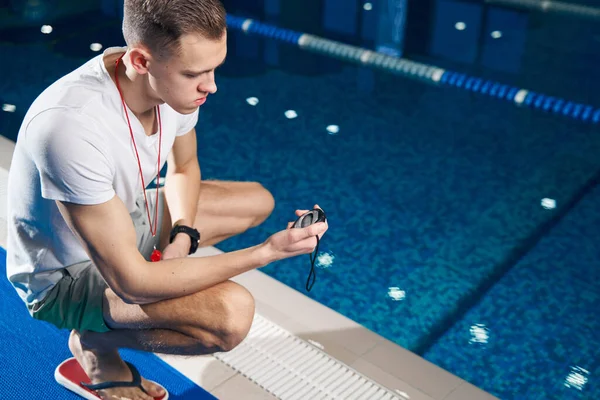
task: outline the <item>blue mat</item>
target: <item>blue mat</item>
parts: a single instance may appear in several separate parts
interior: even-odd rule
[[[71,356],[67,346],[69,331],[58,329],[47,323],[32,319],[18,296],[5,277],[6,267],[6,251],[0,248],[0,321],[0,331],[2,335],[0,342],[0,365],[2,365],[2,385],[0,385],[0,398],[5,399],[25,398],[30,399],[46,398],[67,400],[80,398],[56,383],[54,379],[54,370],[59,363]],[[153,354],[124,350],[120,352],[124,359],[136,365],[143,376],[161,383],[170,393],[170,399],[187,400],[185,399],[206,400],[215,398]]]

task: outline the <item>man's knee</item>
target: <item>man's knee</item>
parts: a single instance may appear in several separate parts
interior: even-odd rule
[[[255,310],[255,304],[254,299],[250,292],[242,286],[228,280],[223,286],[220,296],[222,315],[218,316],[219,326],[217,330],[218,342],[218,346],[222,352],[229,351],[238,346],[246,337],[251,327],[253,321]]]
[[[271,214],[275,206],[275,201],[273,196],[270,191],[263,186],[259,182],[254,182],[253,204],[255,204],[256,210],[256,215],[254,220],[252,224],[252,227],[258,226],[268,218]]]

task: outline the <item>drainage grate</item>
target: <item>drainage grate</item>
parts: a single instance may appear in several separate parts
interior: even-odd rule
[[[371,380],[308,343],[262,317],[256,313],[252,327],[246,339],[232,351],[225,353],[216,353],[215,357],[281,400],[319,399],[336,399],[345,400],[356,399],[381,400],[404,399],[388,389]]]

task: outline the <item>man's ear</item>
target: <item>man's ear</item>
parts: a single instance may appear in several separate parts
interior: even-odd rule
[[[148,63],[152,58],[148,50],[140,47],[136,47],[131,49],[129,54],[130,62],[135,71],[140,75],[148,73]]]

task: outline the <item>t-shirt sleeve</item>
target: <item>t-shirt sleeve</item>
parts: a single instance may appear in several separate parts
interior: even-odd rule
[[[97,132],[94,124],[75,111],[63,110],[49,110],[35,117],[29,124],[25,133],[26,145],[37,168],[41,184],[42,195],[45,199],[62,201],[85,205],[91,205],[104,203],[114,197],[115,193],[113,186],[114,167],[110,160],[107,147],[101,132]]]
[[[181,136],[186,134],[190,132],[196,125],[198,121],[199,109],[197,109],[194,113],[186,115],[180,114],[178,116],[178,120],[177,131],[176,136]]]

